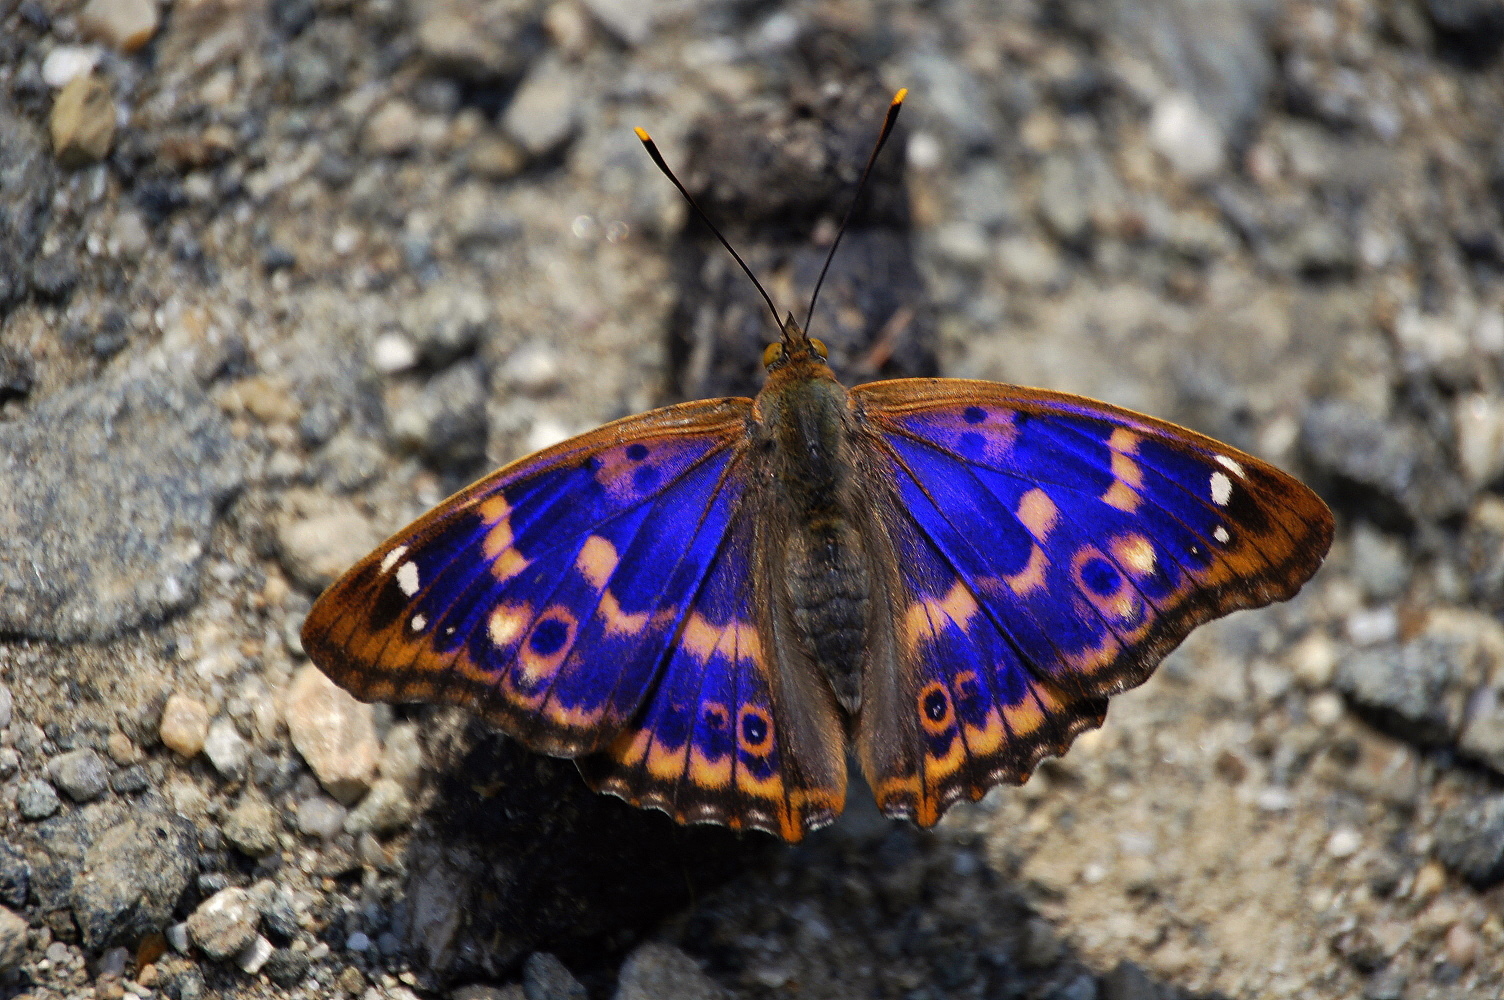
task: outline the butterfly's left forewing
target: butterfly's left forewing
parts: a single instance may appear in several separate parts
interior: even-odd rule
[[[871,658],[857,745],[880,804],[886,812],[932,823],[949,803],[1005,781],[1022,782],[1043,755],[1062,753],[1078,732],[1102,723],[1108,696],[1143,682],[1157,663],[1197,625],[1225,613],[1289,598],[1319,565],[1332,539],[1332,520],[1324,504],[1304,486],[1258,459],[1180,427],[1084,398],[990,383],[955,380],[906,380],[858,387],[852,394],[864,438],[864,472],[873,504],[897,550],[892,653]]]

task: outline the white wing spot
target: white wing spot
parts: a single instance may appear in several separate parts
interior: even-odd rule
[[[420,632],[427,626],[427,618],[420,614],[414,615],[410,621],[410,626],[413,632]]]
[[[1236,475],[1241,478],[1246,478],[1246,474],[1240,463],[1227,456],[1219,454],[1215,456],[1215,461]]]
[[[1220,543],[1225,544],[1230,541],[1230,536],[1225,527],[1218,525],[1213,532],[1213,537]]]
[[[1211,474],[1210,481],[1211,500],[1219,506],[1226,506],[1230,499],[1232,492],[1232,482],[1225,473],[1218,471]]]
[[[402,545],[394,548],[382,559],[379,569],[382,574],[389,572],[396,563],[401,560],[408,550],[407,545]]]
[[[418,591],[420,583],[419,570],[414,562],[409,561],[402,564],[398,569],[396,575],[397,582],[404,595],[411,597]]]

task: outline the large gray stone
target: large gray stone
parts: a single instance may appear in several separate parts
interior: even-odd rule
[[[1363,711],[1399,735],[1424,744],[1446,743],[1455,738],[1462,721],[1463,699],[1459,684],[1463,679],[1465,650],[1461,644],[1448,638],[1423,637],[1401,645],[1390,645],[1353,652],[1339,663],[1334,678],[1335,686]]]
[[[259,917],[251,893],[239,887],[230,887],[221,890],[200,904],[187,921],[187,929],[194,943],[212,959],[223,961],[235,956],[254,941]]]
[[[106,639],[145,620],[159,619],[191,604],[197,595],[201,557],[217,514],[242,481],[234,443],[225,420],[197,385],[140,365],[102,382],[83,384],[41,402],[26,419],[0,427],[0,557],[0,631],[62,641]]]
[[[1504,796],[1495,796],[1488,799],[1459,805],[1442,814],[1437,821],[1435,829],[1436,854],[1443,864],[1478,888],[1483,889],[1504,880]]]
[[[82,873],[74,879],[71,893],[74,914],[86,947],[92,952],[117,944],[132,947],[148,934],[162,931],[171,921],[173,909],[197,870],[196,839],[192,824],[170,813],[147,811],[107,830],[85,851]]]
[[[0,904],[18,908],[24,905],[28,899],[31,874],[30,865],[19,848],[0,841]]]
[[[14,112],[4,97],[0,95],[0,320],[27,293],[29,264],[36,258],[46,224],[56,172],[42,136],[30,121]]]
[[[1302,424],[1302,439],[1315,464],[1346,480],[1372,490],[1415,520],[1431,521],[1459,513],[1467,506],[1469,494],[1458,473],[1447,464],[1444,448],[1413,423],[1397,419],[1381,419],[1351,403],[1327,402],[1310,407]]]
[[[550,953],[536,952],[528,957],[524,965],[522,983],[525,1000],[587,1000],[588,993],[584,986],[577,980],[560,959]]]
[[[703,972],[694,960],[679,949],[661,943],[649,942],[640,946],[629,955],[620,970],[615,1000],[723,1000],[727,994],[718,984]]]
[[[91,749],[81,749],[65,753],[49,761],[47,771],[49,779],[75,802],[81,803],[91,801],[104,793],[108,786],[108,773],[101,757]]]
[[[1273,0],[1110,0],[1101,7],[1110,20],[1112,37],[1148,55],[1176,88],[1194,96],[1197,105],[1214,119],[1224,135],[1237,141],[1262,115],[1265,97],[1275,80],[1274,54],[1270,36],[1279,16],[1279,5]]]

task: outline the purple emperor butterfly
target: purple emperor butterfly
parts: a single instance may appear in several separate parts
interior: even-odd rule
[[[854,750],[883,813],[932,826],[951,804],[1027,778],[1040,760],[1104,721],[1109,696],[1139,684],[1195,626],[1232,611],[1287,599],[1317,570],[1333,538],[1332,514],[1311,490],[1259,459],[1176,425],[1078,396],[980,381],[907,378],[844,389],[827,365],[824,345],[788,316],[764,357],[768,381],[757,397],[694,401],[623,419],[514,462],[453,496],[360,561],[316,602],[301,633],[309,655],[335,681],[363,699],[467,705],[535,751],[574,758],[590,786],[686,821],[767,830],[792,841],[836,818],[845,803],[848,750]],[[898,93],[868,164],[869,170],[901,106]],[[680,189],[645,132],[647,150]]]

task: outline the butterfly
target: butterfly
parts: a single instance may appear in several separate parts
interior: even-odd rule
[[[1022,784],[1044,756],[1063,754],[1077,735],[1104,722],[1109,696],[1140,684],[1193,628],[1225,613],[1291,598],[1320,565],[1333,539],[1332,513],[1312,490],[1258,458],[1166,421],[1079,396],[983,381],[921,378],[842,387],[828,365],[826,347],[788,314],[763,358],[767,381],[757,397],[686,402],[616,421],[511,463],[448,499],[365,557],[316,601],[301,631],[306,653],[336,682],[362,699],[466,705],[534,751],[573,759],[591,787],[687,821],[764,830],[794,842],[841,814],[853,751],[882,813],[930,827],[958,800],[976,800],[998,783]],[[677,186],[644,132],[638,134]]]

